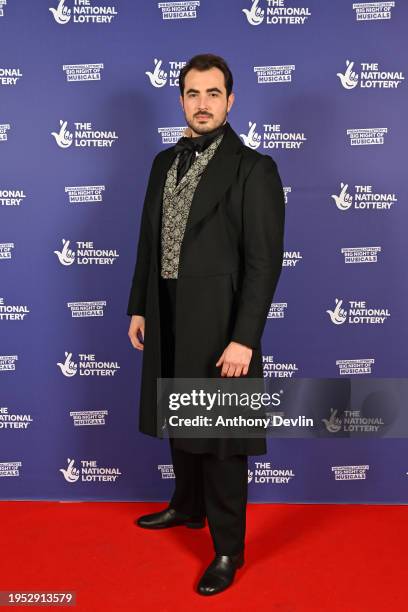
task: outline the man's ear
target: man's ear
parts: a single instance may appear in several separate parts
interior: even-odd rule
[[[233,92],[231,92],[228,98],[227,105],[227,112],[229,112],[234,102],[235,98],[235,96]]]
[[[183,110],[184,111],[183,96],[181,95],[180,94],[179,99],[180,103]]]

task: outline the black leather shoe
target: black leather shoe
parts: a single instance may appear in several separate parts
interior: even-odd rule
[[[232,556],[222,555],[217,554],[202,576],[197,587],[197,592],[202,595],[211,595],[216,594],[224,590],[230,586],[234,579],[236,569],[242,567],[244,563],[244,551]]]
[[[149,529],[160,529],[183,525],[190,528],[197,529],[205,526],[205,519],[195,519],[180,513],[174,509],[168,508],[162,511],[141,516],[135,522],[138,526]]]

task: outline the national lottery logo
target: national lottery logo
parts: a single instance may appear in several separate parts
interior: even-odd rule
[[[389,211],[394,203],[398,202],[397,194],[393,192],[378,193],[374,191],[372,185],[354,185],[354,196],[348,192],[349,186],[347,183],[341,182],[339,192],[335,194],[331,194],[331,197],[334,201],[338,210],[343,212],[353,208],[357,210],[364,210]]]
[[[384,418],[381,416],[370,416],[362,415],[360,410],[345,410],[341,416],[337,415],[338,410],[337,409],[330,408],[330,414],[329,418],[321,419],[325,426],[326,430],[330,433],[337,433],[340,431],[344,432],[365,433],[377,434],[385,425]]]
[[[247,479],[248,483],[258,484],[287,485],[295,478],[295,473],[293,468],[276,468],[269,462],[265,462],[255,461],[251,468],[253,469],[248,469]]]
[[[118,259],[119,255],[117,249],[95,249],[93,241],[77,241],[76,243],[77,247],[75,251],[70,248],[70,240],[65,240],[63,237],[62,242],[63,246],[61,250],[54,250],[54,251],[61,265],[68,266],[72,265],[75,261],[80,265],[111,265]]]
[[[56,254],[61,265],[68,266],[73,264],[75,260],[75,252],[69,248],[70,241],[68,240],[62,239],[63,247],[60,251],[58,250],[54,250],[55,255]]]
[[[67,148],[71,146],[73,141],[73,133],[67,129],[67,121],[60,120],[60,128],[59,132],[51,132],[51,135],[54,136],[56,142],[60,148]]]
[[[74,465],[75,460],[73,459],[68,458],[67,461],[68,465],[66,469],[62,468],[58,469],[63,475],[66,481],[70,483],[73,483],[78,481],[80,475],[80,471]]]
[[[358,86],[361,88],[392,89],[396,89],[405,78],[401,71],[386,71],[380,70],[378,63],[374,63],[362,62],[360,72],[357,72],[354,68],[354,62],[346,59],[346,69],[343,73],[339,71],[336,75],[339,79],[342,86],[348,90],[354,89]]]
[[[253,26],[257,26],[265,22],[270,25],[304,25],[311,15],[310,8],[305,6],[299,7],[289,6],[285,6],[286,0],[264,0],[263,5],[266,8],[263,8],[259,0],[250,0],[251,4],[251,8],[243,8],[242,11],[246,17],[249,24]]]
[[[330,415],[329,419],[325,418],[322,419],[322,421],[325,425],[327,431],[333,433],[338,433],[342,428],[342,421],[337,415],[337,409],[330,408]]]
[[[75,147],[85,148],[83,147],[100,147],[107,148],[111,147],[118,138],[118,136],[114,130],[107,131],[107,130],[92,130],[92,123],[88,122],[74,122],[75,128],[73,132],[69,130],[67,121],[60,120],[58,132],[54,131],[50,133],[54,138],[56,143],[59,147],[64,149],[69,148],[73,143]]]
[[[249,129],[246,134],[240,134],[240,138],[241,137],[245,145],[255,150],[260,146],[262,139],[261,134],[257,133],[256,128],[257,123],[248,121]]]
[[[123,473],[116,467],[99,467],[97,460],[79,460],[80,468],[75,467],[75,459],[67,458],[67,467],[59,469],[66,481],[71,484],[77,482],[79,479],[83,482],[99,483],[102,482],[114,483]]]
[[[90,0],[74,0],[70,7],[66,4],[66,0],[59,0],[57,6],[48,7],[56,23],[60,25],[67,25],[70,21],[76,24],[85,24],[89,23],[104,24],[110,24],[117,14],[117,10],[115,6],[93,5]]]
[[[344,73],[339,72],[335,75],[339,77],[342,86],[346,89],[352,89],[356,87],[358,83],[359,75],[353,71],[354,63],[346,59],[346,65],[347,67]]]
[[[242,11],[245,15],[247,19],[249,24],[254,26],[259,25],[263,22],[265,14],[265,10],[259,6],[259,0],[252,0],[252,5],[250,9],[242,9]]]
[[[150,81],[151,85],[157,88],[163,87],[167,82],[167,73],[162,68],[162,61],[155,58],[154,61],[154,71],[146,71],[145,73],[148,77]]]
[[[64,354],[65,359],[62,361],[56,364],[60,369],[61,373],[67,378],[71,378],[77,375],[82,376],[113,377],[119,371],[120,367],[117,361],[97,361],[94,354],[78,353],[78,361],[74,361],[72,352],[65,351]]]
[[[151,85],[157,88],[161,88],[167,84],[170,86],[178,86],[179,82],[179,76],[181,68],[187,63],[184,61],[168,61],[169,66],[166,72],[163,66],[163,59],[154,58],[154,66],[152,71],[145,71],[145,73],[149,79]]]
[[[263,123],[257,130],[257,122],[248,121],[248,133],[241,133],[240,135],[245,145],[254,150],[258,149],[261,145],[265,149],[300,149],[308,139],[303,131],[283,131],[281,124]]]
[[[334,310],[327,309],[326,311],[329,315],[332,323],[336,325],[340,325],[344,323],[347,319],[347,311],[342,306],[343,300],[335,299],[336,304]]]
[[[72,377],[76,375],[78,366],[72,359],[72,352],[65,351],[65,360],[62,362],[58,362],[57,364],[60,369],[62,374],[67,377]]]
[[[335,298],[335,305],[333,309],[327,309],[326,312],[329,316],[331,321],[334,325],[341,325],[347,322],[350,324],[384,324],[387,319],[391,316],[390,312],[388,308],[368,308],[365,300],[350,300],[347,310],[343,305],[343,300],[341,299]]]
[[[348,184],[341,182],[341,190],[339,194],[331,194],[331,198],[332,197],[338,209],[342,211],[348,210],[353,204],[353,199],[351,195],[347,192]]]
[[[58,24],[63,25],[69,22],[71,18],[72,10],[65,5],[65,0],[59,0],[57,8],[50,7],[49,10],[52,14],[55,20]]]
[[[330,408],[330,417],[321,419],[325,426],[327,432],[332,433],[338,433],[339,431],[348,432],[377,434],[385,425],[384,418],[381,416],[372,416],[362,415],[360,410],[345,410],[341,417],[337,415],[338,410],[336,409]]]

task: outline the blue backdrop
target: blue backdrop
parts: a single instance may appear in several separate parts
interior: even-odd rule
[[[405,266],[407,190],[402,162],[407,141],[405,66],[408,5],[402,1],[361,3],[311,0],[199,0],[191,2],[112,0],[0,0],[0,498],[8,499],[168,500],[173,484],[168,443],[138,433],[138,404],[142,354],[130,347],[126,309],[135,258],[141,208],[152,159],[157,152],[177,141],[185,124],[178,98],[178,73],[183,64],[195,53],[210,52],[225,56],[234,74],[236,99],[228,120],[246,144],[276,160],[286,193],[285,264],[263,336],[266,379],[290,378],[405,377],[407,372],[408,286]],[[408,502],[408,445],[405,438],[388,439],[356,413],[358,427],[368,427],[366,437],[353,437],[332,427],[332,436],[269,440],[269,455],[250,458],[249,483],[251,501],[324,502]],[[327,420],[334,406],[327,404]]]

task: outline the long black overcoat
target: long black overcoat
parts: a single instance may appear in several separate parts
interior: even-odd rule
[[[263,378],[261,338],[282,267],[284,246],[285,205],[282,184],[275,161],[268,155],[264,155],[244,145],[227,121],[223,139],[202,174],[193,198],[181,246],[178,273],[175,346],[175,378],[215,378],[221,376],[221,368],[214,365],[231,340],[254,348],[247,377]],[[175,158],[174,145],[158,153],[153,160],[142,213],[136,259],[127,313],[145,316],[145,329],[139,417],[140,432],[158,437],[157,428],[157,378],[161,376],[160,305],[159,301],[160,241],[163,190],[167,172]],[[250,455],[266,454],[266,438],[226,439],[197,439],[177,439],[178,447],[191,452],[211,452],[221,457],[239,453]]]

